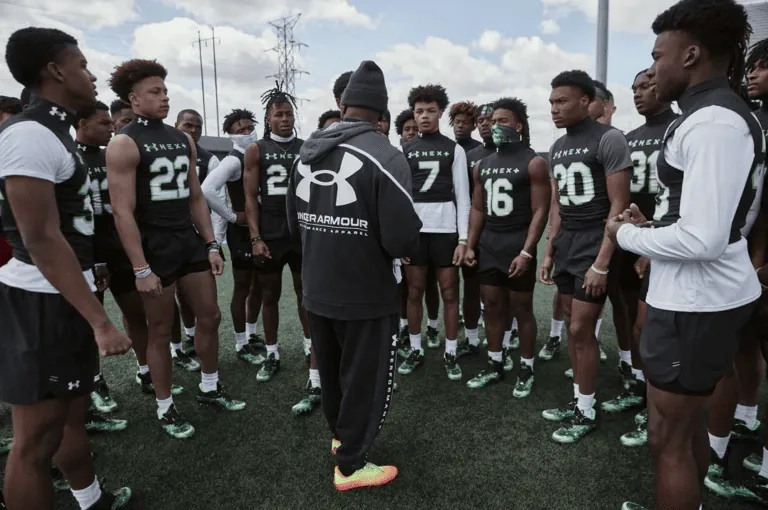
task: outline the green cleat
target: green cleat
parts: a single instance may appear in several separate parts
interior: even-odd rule
[[[561,338],[558,336],[550,337],[545,345],[540,351],[538,355],[539,359],[546,361],[552,360],[556,356],[560,353],[561,349]]]
[[[197,403],[212,405],[226,411],[242,411],[246,406],[245,402],[232,399],[223,389],[221,384],[217,382],[217,389],[205,393],[199,385],[196,397]]]
[[[95,387],[90,396],[92,405],[98,412],[106,414],[113,412],[118,408],[118,404],[113,399],[110,394],[106,381],[101,376],[95,384]]]
[[[572,380],[574,379],[573,368],[569,368],[564,372],[564,376],[568,379]]]
[[[754,453],[749,455],[744,459],[743,464],[744,468],[755,473],[759,473],[762,468],[762,455],[760,454]]]
[[[88,432],[96,432],[105,433],[121,431],[127,429],[128,422],[125,420],[109,418],[91,410],[89,410],[86,416],[85,427]]]
[[[399,357],[403,359],[407,358],[410,352],[410,338],[407,326],[404,326],[400,331],[397,340],[397,352]]]
[[[185,338],[182,343],[182,350],[186,356],[196,356],[196,349],[194,343],[194,336],[186,335],[185,334]]]
[[[513,396],[520,399],[528,397],[532,390],[535,378],[533,369],[524,362],[521,366],[517,381],[513,392]]]
[[[635,503],[631,502],[624,502],[622,506],[622,510],[648,510],[647,508]]]
[[[105,492],[102,486],[102,494],[100,498],[93,506],[89,507],[89,510],[118,510],[126,507],[130,501],[132,496],[132,491],[127,486],[112,492]]]
[[[265,349],[266,344],[264,339],[260,334],[254,333],[249,336],[249,344],[252,348],[257,349]]]
[[[152,382],[151,374],[148,371],[145,375],[139,372],[138,371],[135,380],[135,382],[140,385],[142,392],[146,394],[153,395],[155,394],[155,390],[154,385]],[[171,395],[174,396],[180,395],[183,391],[183,387],[176,385],[172,385],[171,390]]]
[[[256,377],[258,382],[268,382],[279,372],[280,368],[280,360],[276,358],[275,353],[270,353],[261,368],[258,372]]]
[[[762,435],[761,424],[760,420],[756,420],[752,426],[748,426],[746,422],[740,419],[734,419],[732,430],[733,437],[738,439],[750,441],[762,441]]]
[[[157,412],[158,418],[164,431],[170,436],[176,439],[185,439],[191,437],[195,431],[194,427],[187,421],[183,419],[176,409],[175,404],[172,404],[168,410],[163,414],[158,410]]]
[[[520,345],[520,340],[519,335],[517,330],[512,330],[511,335],[511,341],[510,346],[511,350],[518,350]]]
[[[645,405],[645,400],[643,396],[634,391],[634,388],[622,392],[616,399],[603,402],[601,406],[602,411],[609,413],[618,413],[642,407]]]
[[[636,385],[638,381],[632,371],[632,367],[630,364],[620,360],[620,364],[618,370],[620,379],[624,388],[627,389]]]
[[[753,475],[741,480],[730,479],[724,472],[708,474],[705,479],[705,486],[720,497],[734,501],[739,501],[756,503],[764,505],[768,504],[768,479],[757,475]]]
[[[493,383],[503,380],[504,376],[503,363],[495,361],[489,358],[487,368],[483,370],[474,378],[467,382],[467,387],[471,389],[476,389],[483,388]]]
[[[513,355],[511,346],[503,349],[503,367],[505,372],[512,372],[514,369],[514,362]]]
[[[195,372],[200,371],[201,366],[199,362],[189,355],[185,354],[182,349],[172,350],[172,356],[174,364],[178,367],[188,372]]]
[[[321,404],[321,387],[313,387],[309,381],[306,388],[305,394],[299,402],[292,407],[292,413],[297,416],[309,414]]]
[[[636,430],[622,435],[620,438],[620,442],[623,446],[632,448],[637,447],[643,446],[647,444],[647,424],[644,423],[640,425],[639,424]]]
[[[423,365],[425,357],[423,349],[411,349],[408,355],[405,360],[398,368],[398,373],[402,375],[409,375],[413,373],[415,369]]]
[[[647,425],[648,419],[648,413],[647,408],[645,408],[636,415],[635,414],[634,420],[635,424],[639,426],[642,425]]]
[[[12,447],[13,438],[3,438],[1,439],[0,440],[0,455],[5,455],[9,453]]]
[[[461,358],[467,356],[477,356],[480,352],[480,345],[475,346],[466,341],[459,344],[457,348],[457,358]]]
[[[444,355],[444,367],[447,375],[450,380],[455,381],[461,380],[462,376],[462,371],[460,367],[457,363],[457,358],[455,354],[451,354],[446,352]]]
[[[549,421],[558,422],[562,422],[568,419],[573,416],[576,406],[578,400],[574,399],[572,401],[565,405],[559,408],[549,409],[542,412],[542,417]]]
[[[552,438],[555,442],[562,444],[573,444],[580,440],[596,428],[596,419],[586,417],[578,407],[576,407],[572,416],[566,421],[562,427],[553,433]]]
[[[426,335],[427,337],[427,347],[432,349],[436,349],[440,347],[441,343],[437,329],[428,326]]]
[[[265,361],[264,355],[259,352],[250,344],[245,344],[236,349],[236,354],[238,359],[247,363],[254,365],[262,365]]]

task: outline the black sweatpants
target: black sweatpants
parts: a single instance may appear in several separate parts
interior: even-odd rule
[[[322,388],[322,407],[333,436],[341,442],[336,454],[337,463],[343,475],[348,476],[364,466],[368,455],[383,424],[391,403],[396,357],[397,314],[370,320],[349,321],[332,319],[309,313],[309,324],[314,352],[317,358]]]

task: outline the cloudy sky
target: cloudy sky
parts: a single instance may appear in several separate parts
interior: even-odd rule
[[[31,25],[61,28],[77,37],[97,79],[101,101],[108,102],[115,98],[105,83],[114,65],[129,58],[155,58],[169,69],[168,84],[171,101],[171,117],[184,108],[202,109],[197,33],[209,39],[213,25],[217,39],[219,118],[215,114],[212,45],[203,46],[208,135],[214,135],[222,117],[234,107],[253,109],[260,120],[263,116],[259,95],[275,81],[266,77],[277,71],[276,34],[269,22],[287,14],[303,13],[294,33],[297,40],[309,45],[297,55],[296,65],[309,73],[297,78],[302,136],[306,138],[315,127],[320,113],[335,106],[330,88],[339,73],[356,68],[361,60],[374,59],[385,72],[393,117],[403,108],[410,87],[435,81],[446,87],[451,101],[472,100],[479,103],[507,95],[518,96],[529,105],[533,144],[537,150],[546,150],[557,135],[549,116],[549,81],[560,71],[578,67],[594,74],[595,61],[597,0],[422,0],[390,0],[386,2],[367,0],[143,0],[0,0],[0,41],[4,42],[15,29]],[[630,86],[634,73],[649,65],[653,36],[649,27],[656,14],[672,4],[673,0],[611,0],[608,86],[615,95],[618,109],[614,124],[627,131],[642,122],[633,109]],[[4,65],[0,65],[0,95],[18,95],[21,88],[12,78]],[[451,134],[444,118],[444,133]]]

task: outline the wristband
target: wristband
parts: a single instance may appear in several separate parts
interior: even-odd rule
[[[146,278],[152,274],[152,271],[148,266],[145,268],[134,272],[136,278],[138,279],[142,279]]]
[[[527,259],[532,260],[533,258],[533,256],[528,252],[524,250],[521,250],[520,255]]]
[[[214,240],[208,243],[206,243],[206,251],[209,253],[213,251],[219,253],[222,251],[218,242]]]
[[[149,269],[151,267],[147,264],[145,264],[133,268],[134,273],[145,270],[145,269]]]
[[[597,269],[593,264],[591,267],[591,270],[597,274],[605,276],[606,275],[610,272],[609,271],[608,269],[604,270],[601,270]]]
[[[260,236],[254,236],[252,237],[251,238],[251,243],[252,245],[263,241],[263,238]]]
[[[459,239],[458,244],[461,245],[467,246],[467,240],[465,239]]]

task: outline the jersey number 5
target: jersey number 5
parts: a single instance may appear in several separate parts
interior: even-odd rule
[[[188,172],[190,161],[188,156],[183,155],[177,156],[173,162],[169,159],[164,157],[156,158],[150,166],[149,169],[152,174],[159,174],[151,179],[150,184],[151,201],[163,201],[189,198],[190,192],[188,185]],[[175,189],[163,189],[164,185],[171,184],[174,179],[175,176]]]
[[[595,197],[593,176],[589,167],[583,163],[579,162],[575,162],[570,164],[567,168],[562,164],[556,164],[553,170],[554,175],[558,182],[559,193],[560,197],[560,204],[566,206],[575,206],[582,205],[589,202]],[[582,185],[582,193],[577,195],[576,176],[579,175]]]
[[[489,215],[496,216],[508,216],[513,210],[513,197],[509,194],[513,189],[513,185],[505,178],[494,180],[487,180],[484,186],[487,198],[486,203],[486,209]]]

